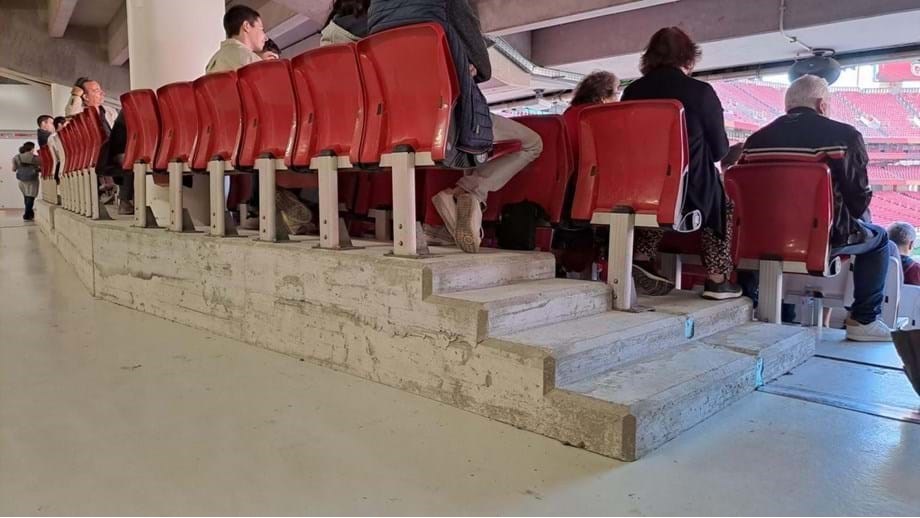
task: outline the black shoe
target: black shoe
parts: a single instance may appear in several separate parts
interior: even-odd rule
[[[664,296],[671,292],[675,286],[673,282],[639,266],[634,264],[632,271],[633,277],[636,283],[636,290],[641,294],[651,296]]]
[[[725,300],[739,298],[742,296],[742,290],[740,286],[727,280],[720,283],[716,283],[710,280],[706,280],[704,285],[703,298],[711,300]]]

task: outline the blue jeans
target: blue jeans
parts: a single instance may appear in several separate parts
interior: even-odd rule
[[[884,297],[884,291],[889,262],[888,239],[886,230],[878,226],[859,222],[868,237],[862,242],[831,249],[831,256],[849,255],[855,257],[853,272],[854,288],[854,301],[850,309],[851,318],[862,324],[868,324],[876,320],[881,313],[881,308]]]

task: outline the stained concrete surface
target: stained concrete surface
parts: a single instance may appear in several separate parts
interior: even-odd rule
[[[915,514],[920,507],[920,427],[778,396],[754,393],[634,464],[621,463],[393,389],[93,299],[36,226],[7,228],[7,215],[0,215],[0,514],[90,514],[624,514],[757,514]]]
[[[891,343],[857,343],[845,341],[845,331],[836,329],[825,329],[822,338],[817,345],[816,354],[842,360],[872,364],[885,367],[901,368],[903,363]]]

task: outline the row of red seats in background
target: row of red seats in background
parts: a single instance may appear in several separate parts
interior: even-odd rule
[[[169,162],[182,161],[191,171],[206,172],[209,160],[225,160],[236,172],[251,172],[258,157],[282,158],[288,171],[278,171],[278,186],[316,188],[316,176],[301,174],[309,171],[311,158],[321,155],[347,156],[358,170],[339,173],[340,202],[355,214],[366,215],[369,209],[390,207],[392,203],[391,179],[388,172],[372,172],[381,155],[407,143],[417,152],[430,152],[436,163],[445,156],[445,139],[451,119],[450,110],[440,107],[453,95],[455,78],[449,68],[434,74],[425,64],[433,61],[425,52],[447,52],[447,47],[416,45],[412,53],[405,54],[394,41],[381,41],[378,36],[353,44],[322,47],[292,59],[259,62],[231,72],[208,75],[191,82],[173,83],[154,91],[134,90],[121,97],[129,133],[124,165],[126,171],[137,161],[150,164],[155,173],[165,173]],[[528,199],[542,206],[556,223],[561,219],[565,189],[573,171],[572,153],[561,116],[518,118],[543,137],[545,152],[502,190],[491,195],[486,220],[495,220],[502,204]],[[403,83],[388,85],[362,57],[375,46],[394,49],[402,61],[417,58],[421,72],[418,77],[402,77]],[[440,224],[439,217],[427,201],[442,188],[453,184],[462,172],[432,168],[418,168],[418,209],[427,223]],[[521,149],[518,142],[497,142],[491,159]],[[383,110],[383,89],[403,90],[406,95],[394,97],[413,103],[399,106],[390,95]],[[405,40],[408,30],[431,31],[431,26],[423,25],[390,32]],[[412,90],[407,84],[427,83],[448,86]],[[166,182],[166,175],[154,174],[158,183]],[[401,63],[402,70],[412,69],[412,63]],[[436,109],[419,109],[427,103]]]

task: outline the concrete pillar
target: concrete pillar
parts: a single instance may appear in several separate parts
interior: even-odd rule
[[[58,84],[53,82],[50,86],[50,88],[52,111],[52,116],[64,116],[66,106],[69,101],[72,87]]]
[[[207,63],[225,37],[221,21],[225,11],[225,0],[127,0],[127,14],[131,89],[147,88],[156,89],[166,84],[179,81],[191,81],[203,75]],[[209,221],[209,183],[205,176],[195,178],[194,187],[183,191],[184,203],[196,224],[207,225]],[[159,221],[167,221],[169,216],[168,189],[153,185],[152,178],[148,178],[148,201]]]

